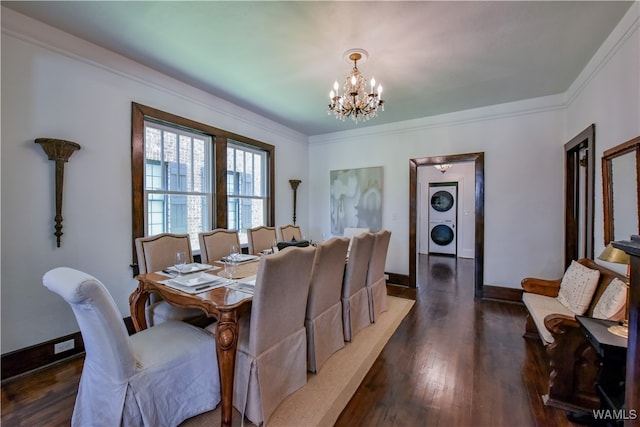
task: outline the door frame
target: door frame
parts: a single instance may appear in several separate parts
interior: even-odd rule
[[[474,266],[474,294],[476,298],[482,298],[483,294],[484,276],[483,268],[484,264],[484,152],[437,156],[409,159],[409,166],[410,179],[409,184],[409,255],[409,286],[415,288],[417,283],[417,206],[419,198],[417,173],[420,166],[426,166],[444,163],[457,163],[473,161],[475,174],[475,233]]]

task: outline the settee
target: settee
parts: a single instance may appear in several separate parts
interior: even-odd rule
[[[626,295],[625,277],[589,259],[582,259],[573,262],[562,278],[554,280],[534,278],[526,278],[522,280],[523,295],[522,299],[528,312],[524,337],[529,338],[540,339],[545,347],[549,360],[550,371],[548,392],[543,398],[546,404],[574,412],[585,411],[598,408],[601,400],[594,389],[601,361],[595,350],[589,343],[575,318],[575,314],[612,320],[623,320],[625,315]],[[567,288],[567,282],[576,276],[568,277],[577,272],[582,275],[572,292],[582,297],[582,307],[577,309],[571,304],[567,304],[566,292],[561,292],[561,286]]]

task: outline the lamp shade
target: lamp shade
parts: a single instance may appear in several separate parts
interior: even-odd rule
[[[603,261],[615,263],[628,265],[630,262],[630,256],[625,252],[612,246],[612,243],[609,243],[598,257],[598,259]]]

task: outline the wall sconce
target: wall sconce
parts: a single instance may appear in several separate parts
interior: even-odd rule
[[[296,223],[296,214],[297,194],[297,190],[298,186],[301,182],[301,180],[292,179],[290,180],[289,180],[291,187],[293,191],[293,225],[297,224]]]
[[[37,138],[34,142],[40,145],[48,156],[49,160],[55,160],[55,188],[56,196],[55,235],[57,239],[57,247],[61,247],[62,223],[62,200],[63,188],[64,166],[75,150],[80,150],[81,146],[74,142],[63,140],[48,138]]]

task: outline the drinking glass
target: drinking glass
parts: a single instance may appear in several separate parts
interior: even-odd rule
[[[224,262],[224,273],[225,277],[229,280],[226,282],[230,283],[232,282],[236,272],[236,261],[231,258],[230,258],[225,261]]]
[[[178,271],[181,275],[184,271],[186,267],[186,253],[183,251],[177,251],[175,255],[175,267]]]
[[[232,245],[230,248],[230,252],[229,259],[235,262],[236,260],[237,262],[240,252],[240,247],[237,245]]]

